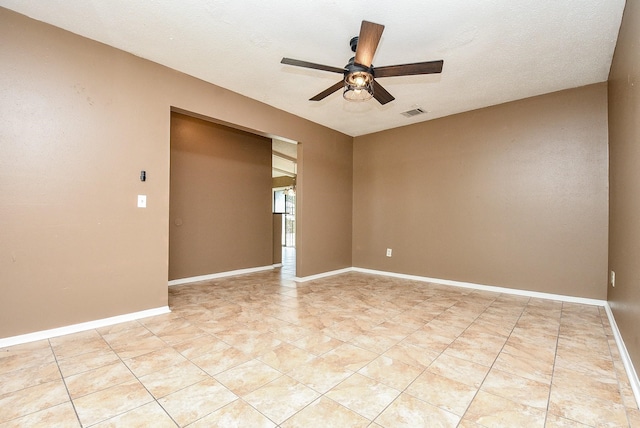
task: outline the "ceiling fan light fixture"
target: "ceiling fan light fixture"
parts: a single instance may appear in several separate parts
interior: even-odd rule
[[[344,83],[343,98],[348,101],[365,101],[371,99],[374,93],[373,82],[373,75],[367,71],[356,71],[349,73],[345,76]]]

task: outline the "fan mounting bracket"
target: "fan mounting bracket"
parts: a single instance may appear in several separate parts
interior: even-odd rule
[[[357,35],[350,40],[350,47],[353,52],[356,52],[357,48],[357,46],[359,38]]]

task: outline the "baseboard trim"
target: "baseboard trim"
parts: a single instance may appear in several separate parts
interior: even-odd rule
[[[296,277],[292,279],[296,282],[305,282],[319,279],[345,273],[352,272],[354,268],[347,268],[331,271],[313,275],[302,277]]]
[[[354,267],[353,271],[358,272],[418,281],[435,283],[445,285],[487,291],[538,298],[555,300],[572,303],[577,303],[598,306],[606,306],[606,301],[602,300],[563,295],[550,293],[546,293],[502,287],[450,280],[389,272],[362,268]]]
[[[640,408],[640,380],[634,367],[631,359],[614,317],[612,310],[608,302],[604,306],[608,317],[618,349],[634,395],[637,404]]]
[[[215,279],[227,277],[270,270],[274,270],[274,265],[268,265],[266,266],[256,267],[223,272],[210,274],[191,277],[167,281],[169,286],[173,286]]]
[[[107,326],[153,316],[165,314],[171,312],[168,306],[161,307],[117,316],[56,328],[10,337],[0,339],[0,348],[17,345],[79,332]]]

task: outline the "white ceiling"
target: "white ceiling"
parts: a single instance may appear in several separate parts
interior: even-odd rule
[[[170,67],[350,135],[356,136],[541,94],[607,80],[625,2],[620,0],[245,0],[0,0],[0,5],[18,12]],[[396,99],[383,107],[374,100],[358,103],[344,101],[339,90],[319,103],[307,100],[337,82],[341,76],[333,73],[282,65],[281,58],[288,57],[338,67],[344,66],[352,55],[348,41],[358,34],[362,19],[386,25],[373,64],[380,66],[444,59],[443,74],[384,78],[377,79]],[[399,113],[419,107],[429,113],[408,119]]]

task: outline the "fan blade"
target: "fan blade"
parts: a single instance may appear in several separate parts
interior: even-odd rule
[[[408,75],[431,74],[441,73],[443,66],[443,60],[423,62],[399,65],[379,67],[374,68],[374,76],[377,78],[382,77],[403,76]]]
[[[344,87],[344,81],[341,80],[327,89],[321,92],[315,96],[311,98],[310,97],[310,101],[319,101],[323,99],[329,95],[333,93],[339,89]]]
[[[283,64],[301,67],[339,73],[343,74],[345,70],[342,68],[340,68],[329,66],[298,60],[287,58],[282,58],[281,63]]]
[[[360,32],[358,39],[354,62],[366,67],[370,67],[375,53],[385,27],[382,25],[366,21],[362,21]]]
[[[373,96],[381,105],[385,105],[385,104],[394,100],[395,98],[381,86],[378,82],[374,80],[373,84],[374,92]]]

